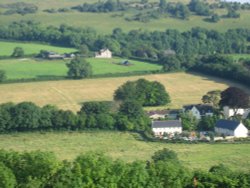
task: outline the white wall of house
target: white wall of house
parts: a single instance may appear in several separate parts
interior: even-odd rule
[[[201,120],[201,115],[198,109],[194,106],[190,111],[190,112],[195,118],[199,120],[200,118]]]
[[[224,134],[226,136],[234,136],[234,131],[232,130],[220,128],[215,127],[215,132],[219,134]]]
[[[155,136],[160,136],[164,134],[164,133],[171,134],[178,133],[178,134],[182,133],[182,127],[169,127],[165,128],[152,128],[152,130]]]
[[[98,58],[112,58],[112,52],[110,50],[106,49],[107,50],[102,50],[98,53],[96,53],[95,57]]]
[[[248,130],[241,122],[238,127],[234,130],[234,136],[237,137],[247,137],[248,135]]]
[[[228,106],[224,106],[223,109],[223,113],[226,119],[227,118],[234,116],[234,112],[235,113],[233,109],[229,108]],[[247,117],[248,113],[249,113],[249,109],[245,109],[239,108],[241,109],[238,109],[236,113],[237,115],[241,115]]]

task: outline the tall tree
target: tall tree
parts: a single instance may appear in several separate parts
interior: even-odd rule
[[[202,102],[205,104],[211,104],[215,107],[218,107],[220,99],[221,91],[219,90],[215,90],[207,92],[207,94],[205,94],[202,98]]]
[[[219,103],[220,107],[227,106],[233,109],[234,111],[234,115],[236,115],[239,108],[245,108],[249,107],[250,102],[249,98],[249,94],[246,93],[246,92],[239,88],[235,87],[229,87],[221,93],[221,99]]]
[[[67,64],[68,70],[68,75],[70,78],[77,79],[86,78],[91,76],[92,74],[92,68],[90,64],[84,59],[83,58],[75,57],[71,62]]]
[[[23,48],[19,47],[15,47],[13,52],[11,56],[12,57],[18,58],[19,57],[23,57],[24,56],[24,52]]]
[[[0,82],[4,82],[2,81],[6,80],[6,72],[4,70],[0,70]]]

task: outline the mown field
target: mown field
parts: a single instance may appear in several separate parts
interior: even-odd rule
[[[66,64],[70,62],[70,60],[38,60],[30,59],[24,58],[26,59],[10,59],[0,60],[0,69],[6,71],[7,79],[11,80],[14,79],[21,79],[40,78],[44,78],[54,76],[64,77],[67,76],[67,69]],[[154,71],[161,70],[162,67],[159,65],[142,62],[140,61],[130,60],[128,61],[132,64],[129,66],[120,65],[119,63],[123,62],[125,59],[117,58],[108,59],[104,59],[88,58],[87,61],[92,65],[93,73],[94,75],[111,74],[147,71]]]
[[[185,73],[172,73],[170,74],[157,74],[141,76],[122,77],[114,78],[104,78],[92,79],[74,80],[52,81],[28,83],[2,84],[0,86],[0,103],[13,101],[12,102],[32,101],[39,105],[53,104],[63,109],[70,109],[74,111],[79,110],[82,102],[87,101],[99,101],[103,100],[108,101],[112,100],[114,91],[122,84],[129,80],[135,80],[140,78],[144,78],[152,81],[156,80],[162,83],[171,96],[172,103],[164,107],[169,108],[180,108],[183,104],[201,103],[201,97],[208,91],[218,89],[223,90],[230,85],[233,85],[239,87],[243,87],[243,86],[221,79],[201,75],[197,75]]]
[[[25,56],[26,55],[38,54],[41,51],[39,50],[44,50],[51,51],[59,53],[69,53],[77,51],[76,49],[72,48],[66,48],[62,47],[54,46],[43,44],[30,43],[20,42],[14,42],[0,41],[0,56],[11,56],[15,47],[19,47],[23,48]]]
[[[146,23],[134,21],[129,22],[125,20],[126,17],[130,17],[134,15],[134,12],[128,11],[123,13],[123,16],[113,16],[118,13],[82,13],[78,12],[56,13],[47,13],[42,11],[45,9],[56,8],[61,8],[70,7],[81,4],[85,2],[94,3],[95,1],[86,0],[82,1],[78,0],[74,1],[66,0],[58,0],[52,2],[48,0],[42,1],[34,0],[24,0],[24,2],[34,3],[41,9],[35,14],[29,14],[22,16],[16,14],[12,15],[0,15],[0,26],[8,24],[14,21],[27,20],[33,20],[41,23],[45,25],[49,25],[58,26],[62,24],[65,24],[78,27],[90,27],[95,29],[100,33],[111,33],[113,29],[118,27],[123,29],[125,32],[136,29],[141,29],[150,31],[159,30],[163,31],[167,29],[177,29],[180,31],[184,31],[189,30],[194,27],[201,27],[209,29],[214,29],[222,32],[229,29],[242,27],[246,28],[250,28],[249,19],[250,15],[250,11],[239,11],[241,15],[239,19],[223,19],[216,23],[211,23],[203,20],[207,17],[192,15],[188,20],[184,20],[168,17],[150,21]],[[225,10],[217,10],[218,15],[225,15]],[[8,1],[6,0],[2,0],[2,4],[3,3],[17,2],[17,0]],[[180,2],[188,3],[190,1],[184,0],[180,0]],[[119,15],[122,12],[118,12]]]
[[[91,151],[97,151],[103,153],[108,156],[110,156],[114,159],[120,159],[129,162],[137,160],[149,160],[155,151],[165,148],[168,148],[175,151],[185,166],[191,169],[198,169],[196,168],[207,170],[213,165],[221,163],[227,165],[234,170],[247,171],[249,170],[250,160],[249,156],[250,154],[250,144],[171,144],[141,141],[137,139],[140,135],[122,132],[105,132],[96,132],[86,132],[78,133],[80,132],[42,133],[20,133],[16,134],[0,135],[0,149],[19,151],[32,151],[34,150],[49,151],[55,152],[56,156],[61,160],[66,159],[70,160],[74,159],[77,155]]]

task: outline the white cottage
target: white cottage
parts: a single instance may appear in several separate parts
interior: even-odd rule
[[[112,52],[108,49],[101,49],[100,51],[95,53],[95,58],[112,58]]]
[[[157,137],[161,137],[165,134],[163,133],[172,134],[178,133],[177,134],[183,133],[182,132],[182,126],[181,121],[177,120],[168,120],[164,121],[152,121],[152,130],[155,136]]]
[[[215,128],[215,132],[219,134],[222,134],[226,136],[243,137],[247,137],[248,135],[248,130],[242,123],[238,121],[228,120],[218,120],[216,123]]]
[[[186,112],[188,112],[192,114],[195,118],[199,120],[200,119],[204,116],[212,116],[213,114],[213,107],[210,105],[206,105],[199,104],[195,105],[187,105],[183,107],[183,111]]]
[[[223,113],[226,119],[227,118],[234,116],[235,114],[237,115],[241,115],[243,119],[247,118],[248,114],[250,113],[250,109],[243,109],[241,108],[237,109],[236,113],[235,113],[234,109],[227,107],[229,106],[224,106],[223,109]]]

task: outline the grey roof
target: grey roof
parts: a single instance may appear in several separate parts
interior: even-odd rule
[[[212,106],[210,105],[200,104],[196,104],[198,105],[187,105],[183,106],[184,110],[187,111],[191,110],[193,107],[196,107],[199,111],[201,115],[205,115],[207,113],[212,113],[214,111]]]
[[[215,127],[220,128],[231,130],[235,130],[238,126],[240,123],[239,121],[229,120],[218,120],[216,123]]]
[[[175,114],[179,114],[181,110],[179,109],[174,109],[172,110],[160,110],[150,111],[146,113],[149,115],[149,116],[157,114],[160,115],[164,115]]]
[[[165,121],[153,121],[152,124],[152,128],[160,128],[175,127],[182,127],[182,125],[180,121],[178,120],[169,120]]]

